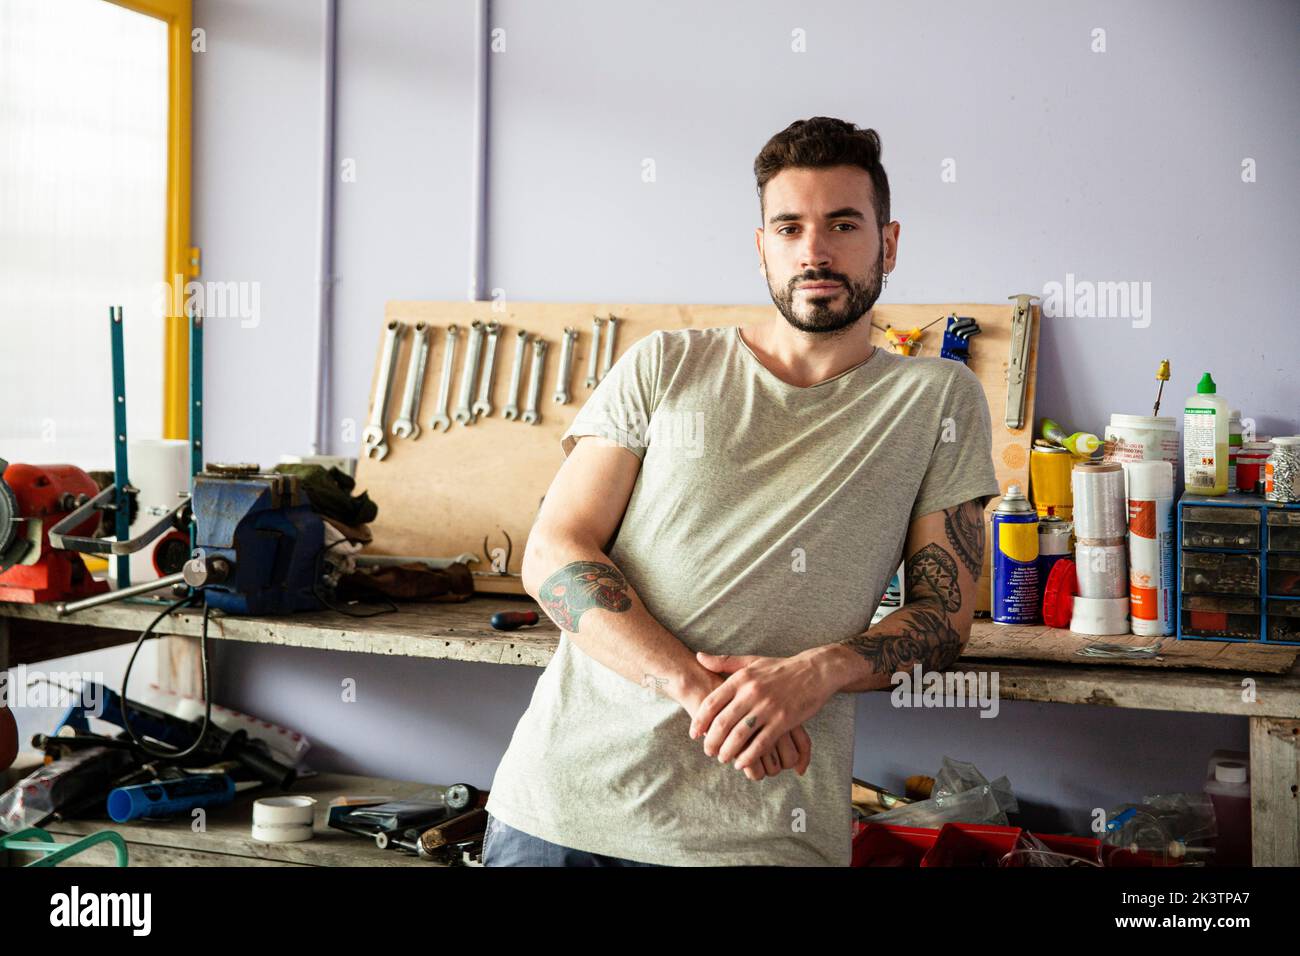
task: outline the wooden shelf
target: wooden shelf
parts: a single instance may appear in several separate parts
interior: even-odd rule
[[[1300,669],[1287,649],[1232,645],[1237,650],[1191,649],[1200,642],[1167,642],[1166,661],[1096,665],[1073,656],[1084,636],[1047,628],[1006,628],[978,619],[958,670],[997,672],[999,699],[1249,717],[1251,746],[1252,814],[1256,865],[1300,866],[1300,809],[1293,798],[1300,783]],[[542,667],[552,658],[560,633],[546,617],[534,628],[513,632],[494,632],[488,622],[496,610],[536,606],[527,598],[481,594],[460,604],[405,604],[395,613],[361,619],[328,612],[272,618],[212,617],[208,635],[218,640],[373,654]],[[243,865],[251,858],[273,865],[425,865],[330,834],[301,845],[263,846],[250,840],[247,811],[235,807],[235,822],[191,839],[188,822],[132,824],[133,860],[158,864]],[[120,602],[59,619],[51,606],[0,604],[0,667],[45,660],[88,649],[132,642],[161,608]],[[198,635],[202,615],[191,611],[167,618],[157,629],[162,635]],[[71,835],[104,827],[69,823],[54,832]],[[353,791],[385,785],[353,779],[342,787]],[[338,785],[343,778],[321,775],[320,786]],[[1253,680],[1253,698],[1245,695],[1245,678]],[[1047,658],[1040,660],[1006,660],[997,656]]]
[[[208,810],[205,831],[194,832],[189,814],[166,820],[138,820],[120,824],[107,820],[50,821],[42,826],[64,844],[86,835],[110,829],[119,833],[128,844],[129,866],[253,866],[424,867],[441,865],[392,850],[380,850],[371,840],[326,826],[328,801],[339,794],[369,795],[380,794],[400,798],[409,797],[429,788],[426,784],[343,774],[323,773],[300,779],[288,793],[313,795],[318,800],[312,840],[294,843],[265,843],[251,839],[252,801],[275,793],[270,788],[238,795],[232,804]],[[94,847],[65,865],[90,866],[113,866],[113,849],[105,844]],[[12,783],[38,767],[41,754],[25,752],[7,774]],[[35,858],[30,854],[11,850],[7,864],[19,867]]]
[[[1091,638],[1041,626],[1007,629],[981,618],[974,623],[969,653],[958,663],[961,670],[997,670],[1001,699],[1263,717],[1300,718],[1300,668],[1295,665],[1295,649],[1228,645],[1235,659],[1191,658],[1187,665],[1126,662],[1122,664],[1097,664],[1061,652],[1060,645],[1074,646]],[[490,615],[501,608],[536,607],[532,600],[508,595],[477,596],[464,603],[402,604],[395,613],[355,619],[332,611],[267,618],[211,615],[209,637],[258,644],[394,656],[545,667],[558,645],[559,631],[545,616],[536,627],[501,633],[490,628]],[[63,653],[69,653],[66,631],[86,629],[100,642],[124,643],[133,640],[158,612],[159,606],[118,602],[59,619],[51,605],[0,605],[0,625],[8,623],[10,666],[52,656],[33,657],[57,642]],[[188,610],[165,619],[155,631],[163,635],[198,636],[202,614]],[[1199,642],[1166,641],[1170,655],[1219,653]],[[1255,701],[1243,700],[1242,679],[1248,674],[1255,682]],[[1010,647],[1049,658],[1041,660],[1014,659]],[[1268,666],[1279,673],[1257,673],[1264,668],[1265,655],[1276,655]]]

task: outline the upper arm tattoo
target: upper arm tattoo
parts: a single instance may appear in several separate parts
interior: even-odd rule
[[[984,513],[976,501],[972,500],[944,511],[944,523],[946,535],[957,556],[970,573],[973,579],[978,581],[983,567],[985,539]]]
[[[938,598],[947,612],[960,610],[962,599],[958,579],[958,571],[956,562],[948,551],[937,544],[931,543],[920,549],[906,561],[906,582],[908,591],[929,592]]]
[[[631,597],[626,593],[627,584],[623,574],[611,564],[589,561],[574,561],[560,568],[541,584],[539,603],[545,612],[561,629],[577,634],[580,617],[589,609],[598,608],[618,613],[626,611],[632,607]]]

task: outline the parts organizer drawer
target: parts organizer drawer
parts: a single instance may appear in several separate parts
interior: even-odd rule
[[[1300,555],[1275,555],[1269,557],[1267,569],[1267,593],[1271,596],[1293,597],[1300,598]]]
[[[1268,604],[1269,626],[1269,641],[1276,642],[1300,643],[1300,601],[1269,600]]]
[[[1191,639],[1300,645],[1300,504],[1278,504],[1254,495],[1234,493],[1215,498],[1183,494],[1177,505],[1179,556],[1177,637]]]
[[[1203,549],[1229,549],[1251,551],[1258,550],[1260,539],[1260,524],[1258,514],[1250,510],[1204,506],[1189,506],[1183,509],[1181,542],[1184,547]]]
[[[1185,551],[1181,571],[1181,585],[1183,593],[1212,594],[1258,595],[1260,583],[1260,557],[1253,555],[1241,555],[1212,552],[1199,552]]]
[[[1270,512],[1267,517],[1268,551],[1273,552],[1293,552],[1300,553],[1300,510],[1289,510],[1285,511]]]
[[[1254,598],[1183,594],[1181,602],[1181,630],[1183,635],[1215,639],[1229,638],[1237,640],[1258,640],[1260,632],[1259,600]]]

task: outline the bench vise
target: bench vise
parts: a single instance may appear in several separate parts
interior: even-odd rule
[[[324,526],[322,517],[314,511],[296,475],[259,473],[256,465],[210,465],[195,477],[188,505],[193,519],[193,549],[181,572],[107,594],[59,605],[60,615],[174,585],[202,588],[207,606],[234,615],[275,615],[323,608],[323,603],[317,594],[324,558]],[[75,536],[69,532],[85,520],[84,510],[94,507],[97,501],[89,501],[50,533],[57,546],[80,551],[121,554],[158,534],[154,529],[127,543]]]

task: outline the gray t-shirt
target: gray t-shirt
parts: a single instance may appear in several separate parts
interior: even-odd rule
[[[641,469],[609,554],[654,617],[689,648],[716,654],[788,656],[864,632],[899,562],[910,519],[978,498],[986,503],[999,492],[991,455],[990,414],[980,381],[964,364],[940,358],[902,357],[878,348],[863,362],[813,387],[790,386],[765,367],[733,327],[656,331],[630,345],[593,392],[561,440],[566,456],[583,434],[617,439],[642,458]],[[557,651],[544,671],[496,772],[486,809],[510,826],[563,846],[644,862],[674,865],[849,865],[855,695],[838,693],[807,723],[813,758],[803,778],[788,770],[758,782],[705,754],[700,741],[688,739],[690,716],[675,701],[624,678],[588,656],[562,632]]]

